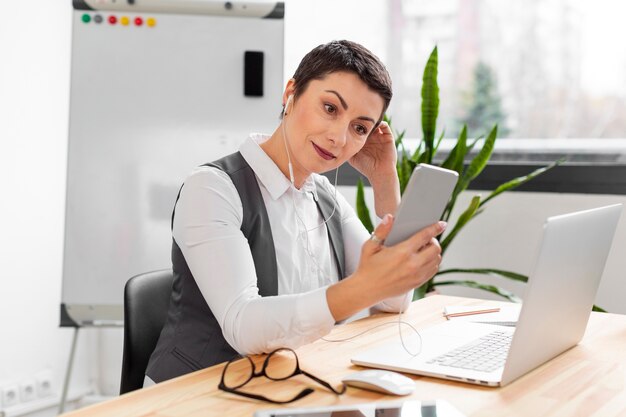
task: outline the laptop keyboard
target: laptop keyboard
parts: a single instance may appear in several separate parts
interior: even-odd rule
[[[512,335],[508,333],[500,331],[494,331],[466,345],[462,346],[428,361],[427,363],[479,371],[490,372],[495,370],[503,366],[511,343]]]

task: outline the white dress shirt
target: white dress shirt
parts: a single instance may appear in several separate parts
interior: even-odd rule
[[[326,301],[326,288],[339,280],[336,263],[330,245],[326,226],[314,200],[317,196],[315,182],[310,176],[300,190],[296,189],[259,145],[269,136],[253,134],[240,146],[240,152],[255,173],[266,208],[271,227],[278,267],[278,296],[262,297],[258,294],[257,280],[254,263],[247,240],[241,231],[243,212],[241,200],[229,176],[219,169],[211,167],[199,167],[187,178],[176,207],[172,234],[180,248],[202,294],[222,329],[225,340],[241,354],[265,353],[280,347],[294,348],[313,341],[328,333],[335,323]],[[342,225],[346,277],[354,272],[359,262],[361,246],[370,237],[352,208],[341,194],[335,193],[335,189],[325,177],[314,174],[337,200],[334,216],[340,216]],[[396,312],[406,309],[411,299],[412,292],[387,300],[375,306],[382,311]]]

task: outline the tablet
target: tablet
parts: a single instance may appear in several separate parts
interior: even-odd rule
[[[345,405],[305,408],[291,408],[273,409],[262,410],[255,412],[254,417],[375,417],[431,417],[435,416],[440,417],[463,417],[465,416],[449,403],[442,400],[437,400],[433,401],[414,401],[369,403]]]
[[[458,178],[458,172],[426,164],[419,164],[415,168],[406,187],[399,207],[397,211],[392,229],[385,241],[385,246],[392,246],[407,239],[422,229],[440,220],[442,215],[456,185]]]

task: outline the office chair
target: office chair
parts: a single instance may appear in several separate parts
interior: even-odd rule
[[[172,288],[173,278],[172,269],[144,273],[134,276],[127,281],[124,291],[124,333],[123,360],[121,376],[120,395],[142,388],[145,374],[149,359],[155,348],[167,315]]]

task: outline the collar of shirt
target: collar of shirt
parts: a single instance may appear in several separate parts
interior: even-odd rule
[[[282,172],[276,164],[265,152],[259,145],[261,143],[269,139],[269,135],[257,133],[252,133],[244,142],[240,147],[239,150],[243,157],[253,170],[259,180],[268,191],[272,198],[275,200],[279,199],[290,187],[296,192],[311,192],[317,202],[317,197],[318,199],[315,182],[311,175],[305,181],[301,189],[295,188],[287,177]]]

